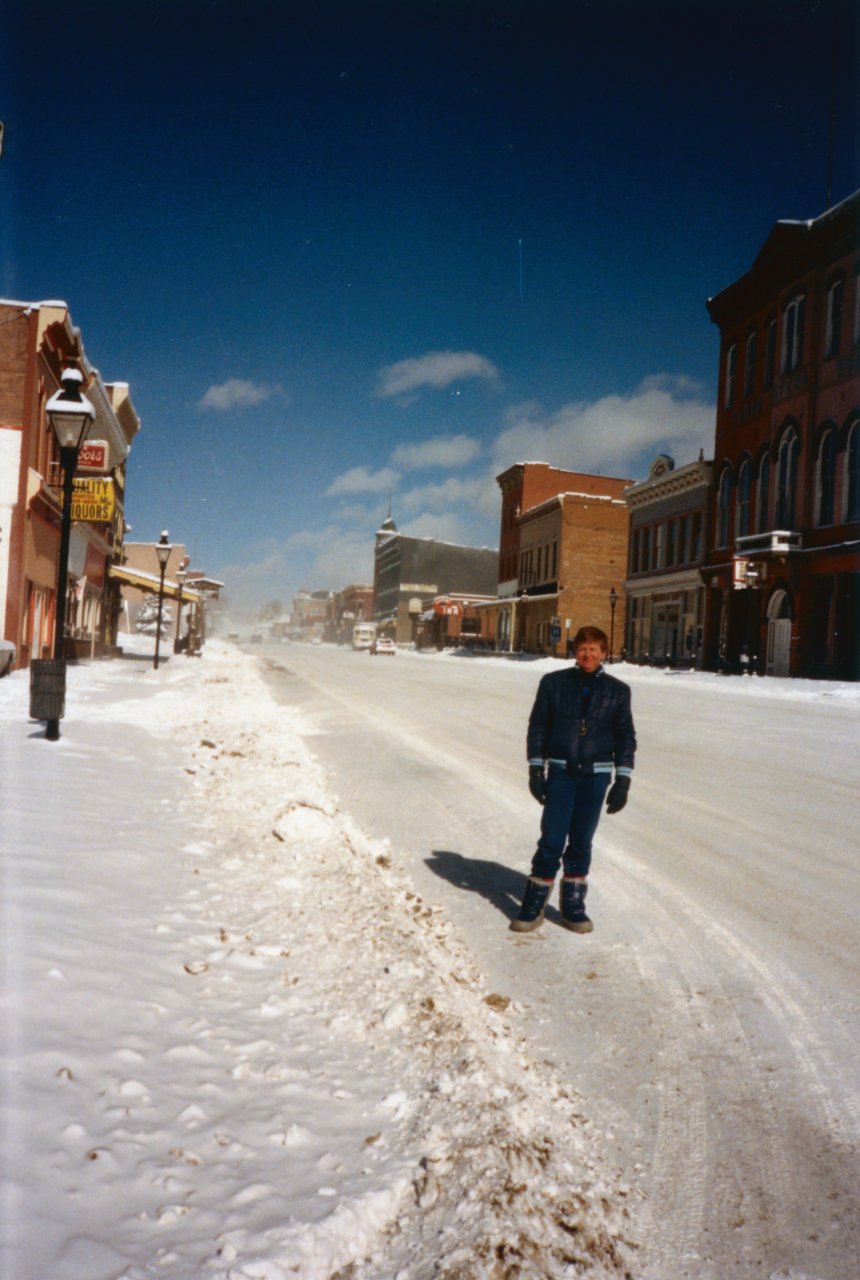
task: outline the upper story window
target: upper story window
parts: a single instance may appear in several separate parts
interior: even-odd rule
[[[792,372],[802,365],[805,318],[805,295],[797,295],[786,307],[783,318],[783,338],[781,370],[783,374]]]
[[[757,342],[757,333],[753,330],[747,336],[745,348],[744,383],[744,396],[748,399],[754,394],[756,374]]]
[[[764,380],[763,385],[765,390],[770,389],[773,385],[775,374],[776,336],[777,323],[775,317],[770,319],[767,325],[765,339]]]
[[[726,352],[725,367],[724,407],[728,408],[734,404],[735,395],[737,364],[737,345],[733,343]]]
[[[826,431],[821,439],[817,464],[817,524],[822,525],[832,525],[834,520],[834,508],[836,465],[836,432],[831,428]]]
[[[666,557],[665,559],[666,567],[673,567],[677,562],[677,556],[676,552],[677,544],[677,521],[673,520],[668,520],[666,530]]]
[[[752,470],[750,461],[746,458],[741,466],[738,477],[738,488],[736,504],[736,536],[741,537],[746,536],[750,531],[751,498],[752,480]]]
[[[729,518],[731,498],[731,475],[728,467],[725,467],[721,475],[719,484],[717,510],[716,545],[721,548],[727,546],[729,541]]]
[[[826,306],[825,351],[825,359],[830,359],[839,355],[841,346],[844,297],[844,279],[838,279],[832,283],[827,293]]]
[[[779,449],[777,467],[776,518],[777,529],[792,530],[796,519],[797,479],[799,446],[798,436],[794,428],[790,428],[784,435]]]
[[[854,422],[849,432],[846,454],[847,465],[846,470],[845,495],[845,522],[852,522],[860,520],[860,420]]]
[[[768,454],[764,452],[760,461],[757,481],[756,502],[756,532],[766,532],[769,526],[769,487],[770,465]]]
[[[701,560],[703,551],[702,544],[702,516],[701,512],[694,512],[692,519],[691,544],[691,551],[690,560],[694,562]]]

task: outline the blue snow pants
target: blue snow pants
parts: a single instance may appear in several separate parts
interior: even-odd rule
[[[548,771],[545,803],[542,811],[541,834],[531,867],[531,876],[544,879],[554,878],[562,861],[564,876],[587,876],[590,867],[593,837],[598,825],[604,800],[611,781],[609,772],[582,777],[569,776],[564,766],[550,763]]]

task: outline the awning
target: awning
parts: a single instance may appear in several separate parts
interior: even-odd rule
[[[108,569],[109,576],[119,581],[146,591],[158,593],[160,588],[160,576],[144,570],[109,564]],[[182,602],[199,603],[202,599],[201,594],[185,584],[180,588],[179,584],[165,577],[163,588],[164,597],[178,599],[181,591]]]

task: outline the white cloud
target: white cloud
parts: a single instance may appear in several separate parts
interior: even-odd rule
[[[214,385],[209,388],[197,404],[200,410],[210,409],[226,411],[236,408],[256,407],[276,395],[285,396],[280,387],[234,378],[220,384]]]
[[[513,407],[506,416],[509,425],[495,440],[493,450],[496,473],[518,461],[539,460],[566,469],[639,477],[648,461],[658,452],[669,452],[681,466],[697,457],[700,448],[707,450],[712,445],[714,430],[714,404],[690,378],[661,375],[649,376],[630,395],[608,395],[595,401],[571,402],[548,416],[533,402]]]
[[[466,465],[474,460],[481,451],[481,445],[476,439],[462,434],[454,436],[440,436],[415,444],[397,446],[391,456],[392,463],[406,470],[413,470],[436,467],[445,468],[454,468]]]
[[[360,466],[351,469],[337,476],[326,491],[326,496],[334,496],[340,494],[373,493],[386,492],[397,484],[400,478],[399,473],[390,468],[384,468],[374,473],[366,466]]]
[[[373,584],[374,541],[372,535],[351,532],[330,538],[306,569],[308,582],[313,582],[320,589],[327,588],[337,591],[352,583]]]
[[[406,395],[426,386],[439,389],[466,378],[481,378],[494,382],[498,377],[498,371],[491,361],[476,353],[442,351],[428,353],[420,357],[410,358],[382,368],[379,374],[377,395],[384,398]]]
[[[471,522],[456,512],[424,513],[408,521],[402,526],[400,531],[409,537],[428,538],[460,545],[475,545],[470,532]]]
[[[465,505],[472,506],[478,502],[484,483],[483,478],[464,479],[451,477],[441,483],[424,485],[404,492],[398,498],[397,507],[407,511],[430,511],[437,512],[453,507]]]

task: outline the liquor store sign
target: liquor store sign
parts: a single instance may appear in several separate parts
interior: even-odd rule
[[[114,483],[112,479],[76,479],[73,484],[71,520],[95,523],[109,523],[113,518],[115,507]]]

